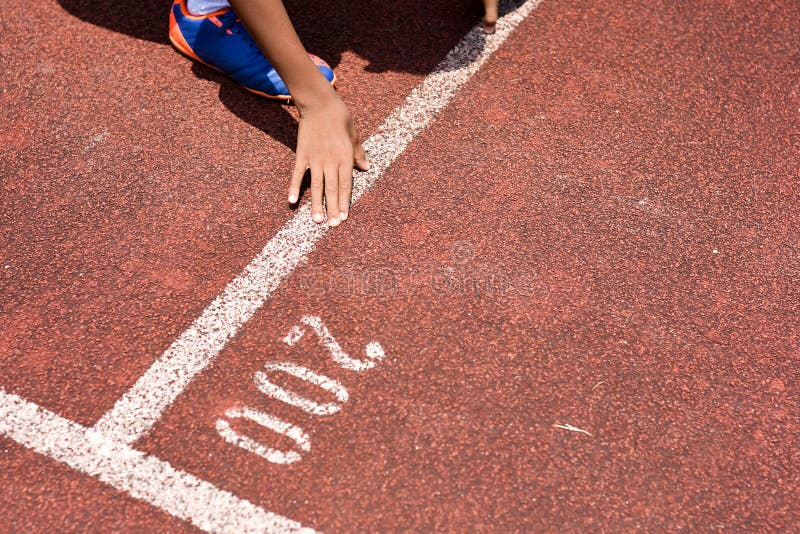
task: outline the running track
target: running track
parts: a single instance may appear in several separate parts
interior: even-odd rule
[[[163,2],[64,0],[31,4],[11,0],[0,17],[0,103],[0,531],[284,531],[303,527],[322,531],[791,530],[800,524],[800,395],[798,176],[800,169],[800,10],[795,2],[564,2],[531,0],[510,10],[497,35],[484,41],[472,28],[480,12],[471,2],[350,2],[323,24],[316,20],[328,2],[287,2],[308,47],[335,65],[343,98],[353,109],[375,169],[357,177],[360,196],[347,223],[336,229],[316,228],[284,202],[295,131],[294,110],[262,102],[206,68],[193,65],[165,45]]]

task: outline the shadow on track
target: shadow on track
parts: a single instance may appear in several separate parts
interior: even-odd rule
[[[482,9],[480,0],[420,0],[400,2],[389,2],[385,0],[353,0],[333,3],[322,0],[285,0],[285,5],[307,49],[323,58],[335,67],[340,63],[343,53],[349,51],[367,60],[366,71],[371,72],[397,71],[425,75],[431,72],[447,53],[481,17]],[[140,39],[169,46],[167,31],[170,0],[57,0],[68,13],[88,23]],[[294,150],[297,126],[293,118],[283,106],[265,101],[244,90],[226,77],[202,65],[195,64],[193,71],[197,76],[220,83],[220,101],[235,115]],[[522,0],[505,1],[503,11],[513,10]]]
[[[299,34],[308,50],[322,57],[334,67],[339,64],[343,51],[350,51],[368,60],[370,72],[395,71],[428,74],[446,53],[481,16],[480,2],[476,0],[419,0],[407,2],[388,2],[384,0],[353,0],[333,3],[322,0],[285,0],[285,5]],[[72,15],[86,22],[137,38],[168,45],[167,26],[170,0],[58,0],[61,6]]]

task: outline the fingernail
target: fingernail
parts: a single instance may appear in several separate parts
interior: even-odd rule
[[[312,220],[317,223],[321,223],[323,220],[323,215],[318,213],[313,215],[312,216]]]
[[[339,219],[335,217],[334,218],[330,218],[328,222],[329,226],[334,227],[338,226],[339,224]]]
[[[371,167],[371,163],[370,161],[366,161],[365,171],[366,170],[368,171]]]
[[[345,212],[341,212],[339,217],[341,221],[345,221],[347,219],[348,215],[349,214]]]
[[[289,203],[293,204],[297,202],[297,197],[294,195],[289,195],[288,200]]]

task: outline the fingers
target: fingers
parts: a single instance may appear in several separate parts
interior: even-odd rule
[[[312,220],[316,223],[321,223],[325,220],[326,208],[328,223],[331,227],[335,227],[347,219],[352,191],[352,185],[353,163],[338,167],[331,165],[324,168],[315,164],[311,164],[311,212]],[[289,192],[289,202],[294,203],[298,202],[300,185],[305,172],[304,165],[298,163],[295,168],[291,180]]]
[[[331,165],[325,168],[324,184],[328,220],[328,224],[332,227],[338,226],[340,222],[339,217],[339,183],[338,167]]]
[[[303,178],[308,167],[308,165],[305,160],[298,157],[293,172],[290,183],[288,197],[288,201],[290,204],[294,204],[298,202],[300,189]]]
[[[484,33],[489,34],[495,33],[496,29],[496,24],[498,17],[498,0],[483,0],[485,10],[484,23]]]
[[[312,219],[315,223],[321,223],[324,221],[323,198],[323,185],[324,181],[322,168],[317,166],[312,165],[311,170],[311,181],[312,203],[311,209]]]
[[[340,166],[339,171],[339,189],[338,193],[339,215],[339,220],[344,221],[347,219],[350,205],[352,189],[353,173],[353,163]]]
[[[329,226],[336,227],[348,218],[353,188],[353,172],[356,167],[363,171],[369,170],[371,165],[367,158],[349,114],[344,113],[344,125],[348,130],[349,143],[343,142],[337,136],[342,132],[337,132],[335,116],[330,121],[326,115],[302,117],[298,131],[298,155],[290,183],[288,198],[293,205],[299,201],[300,190],[306,169],[310,169],[311,177],[311,216],[314,223],[321,224],[327,219]]]

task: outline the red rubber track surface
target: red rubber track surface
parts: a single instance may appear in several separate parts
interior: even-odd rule
[[[612,2],[588,3],[544,1],[354,209],[348,222],[331,232],[204,373],[195,380],[137,447],[270,510],[324,531],[415,530],[787,530],[800,522],[800,448],[799,229],[800,10],[795,2]],[[0,19],[3,69],[0,144],[0,386],[87,426],[95,423],[292,215],[285,200],[295,128],[292,110],[257,99],[208,69],[193,65],[166,46],[164,5],[145,1],[159,16],[126,6],[64,0],[30,6],[14,0]],[[480,16],[469,2],[398,6],[364,1],[333,17],[321,2],[289,4],[309,49],[335,64],[343,95],[366,138]],[[169,516],[3,438],[0,442],[0,530],[17,531],[192,528]],[[296,464],[278,466],[223,441],[213,426],[228,408],[253,406],[304,428],[313,448]],[[342,382],[351,397],[339,413],[320,419],[263,396],[252,377],[268,361],[292,361]],[[303,315],[319,315],[346,351],[357,357],[369,341],[380,341],[388,356],[376,368],[358,375],[338,368],[310,334],[290,349],[280,341]],[[289,444],[240,424],[271,447]],[[592,435],[556,428],[570,424]]]

